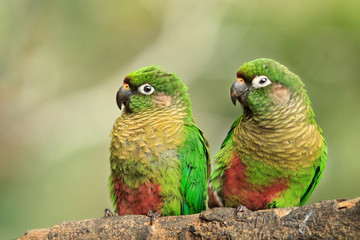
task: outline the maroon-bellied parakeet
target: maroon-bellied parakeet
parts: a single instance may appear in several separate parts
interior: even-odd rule
[[[116,96],[117,103],[120,109],[124,106],[122,114],[116,121],[111,132],[110,160],[111,172],[109,180],[110,190],[116,213],[121,215],[126,214],[147,214],[149,210],[158,212],[162,215],[177,215],[197,213],[205,209],[207,198],[207,186],[209,171],[208,145],[202,133],[196,126],[193,118],[191,104],[185,84],[173,73],[166,72],[156,66],[149,66],[133,72],[126,76],[121,87]]]
[[[236,207],[241,205],[253,210],[280,207],[300,206],[306,202],[321,178],[324,170],[327,158],[327,146],[320,127],[315,123],[313,110],[301,79],[284,66],[271,59],[260,58],[244,64],[237,72],[237,80],[232,86],[230,91],[231,99],[235,105],[238,100],[243,107],[243,113],[233,124],[219,151],[214,158],[215,169],[211,176],[209,187],[209,207],[219,206]]]

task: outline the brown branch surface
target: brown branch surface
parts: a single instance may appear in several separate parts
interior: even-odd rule
[[[140,215],[127,215],[84,220],[80,221],[70,221],[64,222],[47,229],[37,229],[28,231],[19,239],[23,240],[28,239],[360,239],[360,198],[350,200],[339,200],[325,201],[300,207],[275,209],[259,211],[236,212],[234,208],[216,208],[204,211],[198,214],[183,216],[173,216],[157,218],[151,227],[148,217]]]

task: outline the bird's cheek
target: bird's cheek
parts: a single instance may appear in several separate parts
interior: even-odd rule
[[[145,110],[148,110],[154,107],[154,103],[151,98],[152,97],[142,95],[140,94],[133,94],[135,95],[131,96],[129,103],[129,110],[134,113],[138,113]]]
[[[170,106],[172,101],[172,97],[170,95],[163,93],[159,93],[155,95],[153,101],[154,101],[156,105],[157,104],[161,106],[166,107]]]
[[[137,113],[138,112],[144,108],[144,101],[140,98],[138,94],[134,94],[136,95],[131,96],[128,102],[127,109],[128,110],[133,113]]]
[[[291,95],[291,93],[290,89],[280,84],[275,84],[271,86],[270,91],[270,95],[271,99],[274,104],[283,104],[287,103],[290,99]]]

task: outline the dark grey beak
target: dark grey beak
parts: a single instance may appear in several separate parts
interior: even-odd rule
[[[127,109],[128,108],[130,99],[130,97],[132,94],[131,90],[125,90],[123,86],[122,86],[117,93],[116,97],[116,101],[119,108],[121,110],[123,103]]]
[[[239,102],[245,106],[247,106],[249,89],[244,81],[243,81],[240,77],[241,81],[238,79],[232,86],[230,90],[230,93],[231,99],[234,105],[236,105],[236,101],[238,100]]]

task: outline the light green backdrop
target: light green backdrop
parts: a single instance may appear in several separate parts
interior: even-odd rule
[[[360,168],[359,156],[356,152],[360,149],[360,14],[360,1],[340,1],[318,0],[291,1],[187,0],[86,1],[74,0],[53,1],[19,0],[1,0],[0,5],[0,239],[16,238],[28,229],[48,227],[63,221],[102,217],[104,207],[111,207],[107,186],[107,180],[109,172],[108,153],[110,131],[115,120],[121,114],[115,103],[115,95],[125,75],[144,66],[156,64],[178,74],[189,87],[195,118],[211,144],[211,157],[216,153],[232,122],[241,112],[241,108],[232,106],[229,96],[229,89],[235,78],[236,69],[245,62],[260,57],[269,57],[279,61],[301,76],[306,86],[315,111],[318,124],[322,127],[329,146],[329,157],[324,176],[309,202],[338,198],[348,198],[359,196]]]

